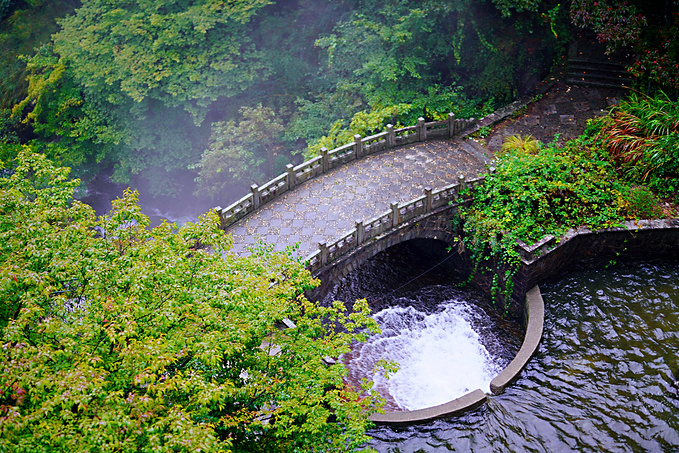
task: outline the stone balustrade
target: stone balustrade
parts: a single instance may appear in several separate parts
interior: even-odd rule
[[[319,250],[306,257],[306,266],[313,274],[359,247],[371,241],[377,240],[380,236],[405,224],[416,218],[420,218],[435,211],[444,206],[453,205],[460,205],[468,201],[469,197],[463,197],[463,190],[475,187],[483,181],[482,177],[467,180],[460,174],[457,182],[439,189],[425,188],[424,194],[404,203],[392,203],[389,210],[367,221],[357,220],[354,228],[344,235],[330,243],[319,243]]]
[[[419,118],[416,125],[396,129],[391,125],[387,125],[386,131],[366,137],[356,135],[353,142],[331,150],[321,149],[321,154],[296,166],[288,164],[285,172],[260,186],[253,184],[250,193],[225,208],[218,207],[214,208],[220,216],[221,226],[225,229],[245,216],[277,198],[286,192],[307,181],[352,161],[387,150],[418,142],[454,137],[475,124],[476,119],[456,119],[453,113],[448,113],[448,119],[442,121],[426,122],[423,118]]]

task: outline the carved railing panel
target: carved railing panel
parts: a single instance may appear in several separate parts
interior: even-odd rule
[[[251,193],[243,197],[239,200],[228,207],[223,209],[219,207],[215,208],[219,214],[222,228],[225,228],[234,223],[255,210],[252,200],[253,196]]]
[[[426,123],[423,118],[419,118],[417,125],[394,129],[393,125],[388,125],[386,131],[366,137],[354,136],[354,142],[344,145],[332,150],[321,149],[321,155],[308,160],[299,165],[295,166],[288,164],[285,173],[269,181],[261,186],[253,185],[249,194],[224,209],[220,207],[215,208],[220,216],[222,228],[226,228],[263,205],[272,201],[287,191],[319,175],[357,159],[389,149],[427,140],[452,137],[476,122],[476,120],[456,119],[451,112],[446,120]]]
[[[259,188],[260,196],[260,206],[276,198],[284,193],[288,190],[287,174],[284,173],[275,178]]]
[[[328,154],[330,161],[329,169],[333,169],[356,159],[355,149],[354,144],[347,144],[328,152]]]

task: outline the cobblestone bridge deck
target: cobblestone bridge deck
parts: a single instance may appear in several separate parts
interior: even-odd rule
[[[606,107],[616,102],[617,91],[574,86],[556,83],[544,96],[495,128],[485,141],[478,142],[471,139],[460,138],[432,141],[408,146],[357,160],[307,182],[269,203],[227,228],[234,238],[234,253],[242,253],[259,238],[274,245],[277,250],[299,243],[298,255],[303,257],[316,250],[320,244],[341,236],[354,227],[355,222],[369,219],[389,209],[391,203],[407,201],[421,195],[426,187],[438,188],[454,182],[460,174],[468,178],[477,176],[484,171],[485,165],[499,147],[504,136],[518,133],[530,134],[544,142],[550,142],[556,133],[560,133],[563,140],[577,136],[583,129],[587,118],[602,114]]]

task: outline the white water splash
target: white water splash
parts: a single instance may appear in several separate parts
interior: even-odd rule
[[[372,337],[353,354],[349,367],[372,379],[376,388],[382,395],[385,391],[402,410],[413,410],[443,404],[478,388],[488,393],[490,382],[501,370],[501,366],[495,363],[485,347],[480,343],[479,336],[472,328],[469,320],[485,315],[478,307],[461,302],[450,302],[441,305],[442,311],[430,315],[410,307],[392,307],[379,312],[374,316],[382,328],[382,334]],[[400,365],[400,369],[387,380],[379,373],[374,373],[375,364],[379,359],[392,360]]]

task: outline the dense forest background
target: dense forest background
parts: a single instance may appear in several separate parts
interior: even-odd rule
[[[635,74],[641,87],[677,87],[677,1],[645,3],[536,0],[451,1],[417,0],[378,1],[374,0],[238,0],[227,2],[212,0],[159,0],[106,2],[101,0],[0,0],[0,159],[9,163],[23,144],[45,154],[57,164],[72,167],[74,175],[83,179],[82,197],[104,180],[140,189],[142,201],[206,208],[215,204],[226,205],[242,195],[252,183],[261,183],[324,146],[329,148],[345,143],[354,133],[365,135],[383,129],[386,124],[409,125],[421,116],[428,120],[441,119],[450,111],[461,117],[479,117],[525,93],[559,63],[575,26],[592,28],[612,50],[622,47],[636,51]]]

